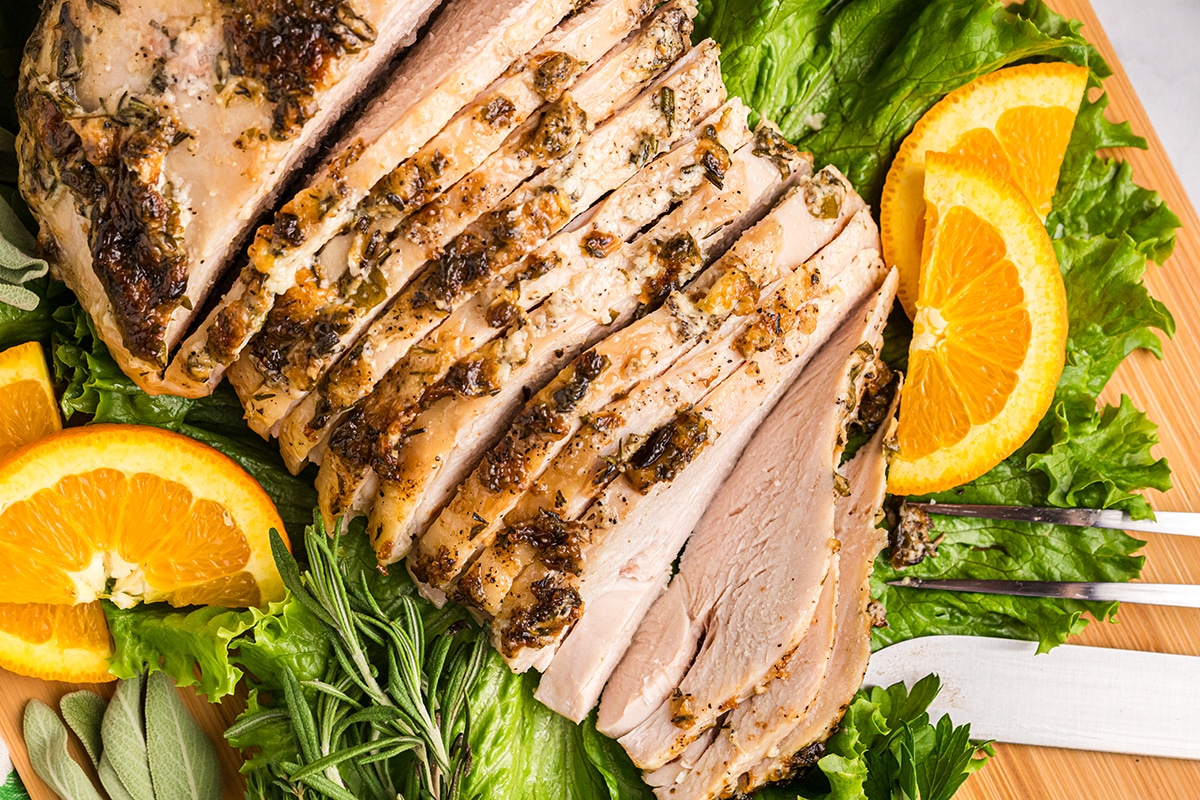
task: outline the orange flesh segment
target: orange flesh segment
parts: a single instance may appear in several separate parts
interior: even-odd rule
[[[164,593],[230,576],[246,565],[251,554],[243,533],[219,505],[208,499],[195,500],[189,491],[179,483],[145,473],[137,473],[129,478],[113,469],[102,469],[64,477],[50,490],[41,490],[27,500],[14,503],[0,513],[0,542],[7,546],[8,557],[0,563],[0,585],[4,594],[38,595],[46,578],[86,570],[98,551],[113,551],[128,563],[145,565],[146,580]],[[49,602],[74,602],[74,592],[55,591]],[[203,595],[193,602],[209,602]]]
[[[61,420],[43,351],[39,343],[32,342],[10,348],[0,353],[0,460],[20,447],[61,429]]]
[[[76,605],[20,604],[0,604],[0,667],[19,674],[46,680],[62,680],[76,682],[103,682],[116,679],[108,670],[108,661],[114,650],[100,603]]]
[[[43,389],[36,380],[22,380],[12,384],[0,386],[0,408],[5,409],[0,420],[0,456],[58,429],[56,425],[47,424],[50,419],[57,421],[57,408],[47,403]]]
[[[1040,217],[1044,218],[1050,211],[1063,155],[1069,143],[1076,116],[1075,110],[1059,106],[1046,107],[1027,106],[1009,109],[1002,113],[996,125],[996,135],[1011,164],[1011,177],[1029,200]]]
[[[962,440],[973,425],[983,424],[999,414],[1016,385],[1016,377],[1029,343],[1028,316],[1024,310],[1024,298],[1013,263],[1005,258],[1006,246],[994,227],[963,206],[953,206],[942,216],[922,284],[917,318],[914,324],[914,346],[921,369],[910,376],[910,386],[914,386],[914,412],[903,416],[898,432],[900,447],[907,454],[920,457]],[[913,425],[916,418],[925,424]]]

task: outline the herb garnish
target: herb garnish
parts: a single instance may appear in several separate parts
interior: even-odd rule
[[[87,689],[66,695],[60,701],[61,714],[80,741],[107,794],[114,800],[218,800],[222,796],[219,764],[214,747],[185,707],[172,680],[163,671],[147,676],[139,675],[121,681],[109,703]],[[63,800],[102,800],[82,768],[67,753],[67,729],[52,709],[35,699],[26,706],[23,728],[30,758],[36,772]]]
[[[463,781],[471,766],[467,696],[480,672],[488,646],[476,629],[460,623],[437,635],[430,635],[414,598],[406,594],[375,595],[364,572],[349,570],[338,552],[339,530],[330,540],[319,519],[304,536],[310,565],[304,574],[277,534],[271,536],[275,558],[291,595],[320,621],[333,655],[320,679],[301,681],[287,665],[281,666],[283,704],[298,751],[296,758],[270,765],[274,785],[305,796],[350,800],[370,798],[432,798],[442,800],[463,797]],[[255,728],[276,724],[280,709],[263,709],[244,715],[228,733],[229,739],[253,742]]]

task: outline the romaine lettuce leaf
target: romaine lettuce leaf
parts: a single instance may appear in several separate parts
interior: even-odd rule
[[[1039,0],[1009,6],[1000,0],[755,0],[705,0],[695,35],[713,37],[723,46],[723,73],[731,94],[739,95],[761,114],[777,122],[786,136],[814,154],[820,162],[838,165],[869,203],[877,201],[887,169],[901,140],[928,109],[950,91],[1000,67],[1035,58],[1054,58],[1088,65],[1103,77],[1109,68],[1079,33],[1080,24],[1053,13]]]
[[[520,797],[526,800],[555,800],[569,798],[577,800],[619,800],[654,797],[617,743],[595,732],[591,717],[578,726],[546,708],[532,696],[537,684],[537,674],[513,675],[496,652],[490,650],[487,662],[470,696],[472,723],[470,739],[474,765],[467,779],[465,796]]]

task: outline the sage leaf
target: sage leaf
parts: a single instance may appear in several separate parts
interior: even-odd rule
[[[134,800],[155,800],[146,741],[142,697],[145,678],[139,675],[119,682],[103,718],[101,732],[103,755],[107,757],[125,789]]]
[[[220,768],[215,748],[185,707],[171,678],[162,672],[155,672],[148,677],[145,706],[149,760],[156,800],[221,800]]]
[[[67,750],[68,734],[67,728],[51,708],[37,700],[32,700],[26,705],[23,722],[23,732],[31,763],[35,771],[56,794],[65,800],[102,800],[80,765],[71,758]]]
[[[60,701],[60,711],[67,724],[80,740],[93,765],[98,768],[102,750],[101,735],[101,726],[106,705],[105,701],[94,692],[85,690],[64,695]]]
[[[112,800],[135,800],[121,782],[106,753],[101,755],[101,757],[97,770],[101,783]]]
[[[26,311],[35,310],[39,301],[38,295],[21,285],[47,274],[48,266],[46,262],[31,254],[36,252],[36,241],[7,202],[0,199],[0,301]]]

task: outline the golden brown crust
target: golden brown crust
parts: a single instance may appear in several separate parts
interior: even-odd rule
[[[166,152],[191,136],[164,105],[150,96],[123,95],[111,114],[88,113],[76,100],[76,85],[84,70],[84,37],[68,3],[46,9],[26,50],[16,104],[22,128],[22,190],[35,212],[53,203],[61,193],[67,192],[85,225],[91,266],[110,301],[126,350],[151,364],[166,366],[166,327],[187,286],[187,260],[183,251],[180,212],[169,181],[160,180]],[[41,61],[48,44],[54,74],[43,74]]]

